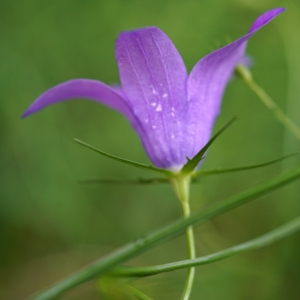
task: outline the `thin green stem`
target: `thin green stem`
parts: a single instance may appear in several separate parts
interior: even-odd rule
[[[172,271],[179,269],[188,268],[192,266],[198,266],[207,264],[211,263],[248,251],[261,248],[269,245],[277,241],[289,236],[298,231],[300,231],[300,216],[267,233],[259,237],[246,242],[226,249],[209,255],[200,257],[195,259],[181,261],[165,264],[153,266],[139,267],[120,267],[116,269],[111,274],[115,276],[126,277],[142,277],[149,276]]]
[[[267,108],[271,110],[274,115],[277,119],[279,121],[299,140],[300,140],[300,128],[290,119],[287,116],[278,106],[272,99],[265,91],[265,90],[258,85],[253,78],[251,73],[249,69],[248,69],[242,65],[239,65],[236,69],[236,73],[240,76],[248,87],[257,95]]]
[[[264,182],[258,185],[220,202],[215,204],[210,207],[187,218],[180,219],[143,237],[125,245],[117,250],[66,278],[54,284],[47,289],[31,297],[32,300],[49,300],[57,297],[64,292],[72,288],[85,282],[107,273],[112,269],[125,262],[143,253],[157,245],[177,235],[189,226],[196,223],[200,224],[221,214],[257,198],[265,195],[299,178],[300,176],[300,166],[272,179]]]
[[[182,205],[184,219],[190,217],[189,191],[191,178],[190,175],[184,175],[177,178],[172,181],[176,194]],[[190,267],[187,272],[186,280],[183,292],[181,298],[183,300],[188,300],[191,293],[195,275],[195,267]],[[188,226],[186,230],[186,236],[188,252],[188,258],[193,260],[196,256],[195,244],[193,228],[192,226]]]
[[[153,300],[139,290],[134,287],[130,285],[129,285],[127,286],[130,291],[131,289],[131,291],[136,298],[140,300]]]
[[[195,275],[195,269],[194,267],[190,267],[187,272],[187,275],[184,290],[181,297],[182,300],[188,300],[191,293]],[[188,257],[189,259],[193,259],[196,257],[195,244],[193,228],[194,227],[190,226],[186,229],[186,235],[188,251]],[[190,207],[188,202],[185,204],[183,204],[183,213],[186,218],[190,216]]]

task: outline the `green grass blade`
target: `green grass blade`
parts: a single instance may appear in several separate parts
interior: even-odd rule
[[[137,299],[142,300],[152,300],[151,298],[146,295],[136,288],[130,285],[127,286],[128,288],[133,294]]]
[[[120,158],[104,152],[82,141],[78,139],[74,139],[75,142],[93,151],[111,159],[128,165],[138,168],[154,172],[169,176],[172,176],[173,173],[170,171],[163,169],[157,168],[151,165],[146,165],[135,162],[121,158]]]
[[[188,161],[182,168],[180,172],[185,174],[189,174],[193,172],[193,171],[201,160],[208,149],[211,145],[222,132],[226,129],[235,121],[237,117],[234,117],[233,119],[229,121],[226,125],[217,132],[208,142],[192,159],[186,158],[189,160]]]
[[[194,259],[186,260],[165,264],[153,266],[139,267],[120,267],[112,271],[112,275],[116,276],[125,277],[142,277],[154,275],[179,269],[188,268],[208,264],[248,251],[261,248],[269,245],[277,241],[287,237],[299,231],[300,231],[300,216],[267,233],[257,238],[250,240],[246,242],[226,249],[221,251]]]
[[[250,70],[244,66],[239,64],[235,70],[235,72],[244,82],[258,97],[263,103],[273,114],[276,119],[288,130],[300,141],[300,129],[297,124],[290,119],[280,108],[274,101],[258,83],[254,80]]]
[[[250,189],[233,196],[187,218],[180,219],[156,231],[125,245],[117,250],[59,282],[55,284],[46,290],[30,298],[32,300],[48,300],[53,299],[68,290],[80,284],[106,273],[117,266],[146,251],[180,233],[189,226],[196,223],[200,224],[230,210],[235,208],[269,193],[299,178],[300,178],[300,166],[272,179],[262,183]]]
[[[290,158],[294,156],[299,155],[299,152],[296,153],[287,155],[277,159],[267,162],[259,164],[254,165],[250,165],[246,166],[236,167],[224,169],[204,170],[200,170],[194,173],[192,176],[193,179],[200,177],[217,174],[227,173],[241,171],[248,170],[252,169],[259,168],[271,165],[284,160]]]

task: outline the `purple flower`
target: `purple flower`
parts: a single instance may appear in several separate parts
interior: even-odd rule
[[[86,98],[106,105],[118,111],[128,119],[134,129],[138,134],[149,157],[155,166],[178,171],[187,161],[187,157],[192,158],[209,141],[215,120],[220,110],[222,96],[227,83],[237,65],[245,60],[245,50],[247,41],[252,35],[284,10],[283,8],[275,8],[258,17],[247,34],[232,43],[209,54],[199,61],[188,75],[181,56],[171,41],[160,29],[153,27],[144,28],[120,33],[116,43],[116,58],[120,74],[121,87],[111,87],[99,81],[86,79],[76,79],[65,82],[50,89],[37,98],[23,115],[25,117],[51,104],[74,98]]]

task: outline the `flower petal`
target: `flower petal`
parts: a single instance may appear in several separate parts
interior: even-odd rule
[[[175,47],[168,37],[160,30],[154,27],[147,28],[121,33],[117,40],[116,49],[116,55],[120,73],[122,88],[135,115],[140,121],[142,131],[137,129],[139,135],[150,158],[157,167],[169,168],[182,163],[186,159],[180,146],[183,133],[181,129],[182,121],[181,111],[184,104],[187,100],[186,87],[187,74],[185,66],[180,55]]]
[[[266,12],[257,18],[252,25],[249,31],[249,33],[251,33],[259,29],[263,26],[265,25],[278,15],[285,11],[285,8],[276,8]]]
[[[25,117],[38,111],[49,105],[74,98],[85,98],[96,101],[100,103],[104,104],[120,112],[130,119],[132,120],[132,114],[130,110],[127,105],[126,100],[116,91],[112,88],[99,81],[86,79],[75,79],[60,84],[48,90],[38,97],[25,112],[21,117]]]
[[[188,96],[189,102],[186,109],[186,112],[189,118],[188,120],[187,137],[194,140],[187,140],[186,143],[192,146],[189,153],[187,153],[188,157],[192,157],[206,144],[210,137],[214,122],[219,112],[223,93],[226,85],[232,74],[237,64],[243,61],[245,56],[245,51],[247,40],[257,31],[269,22],[275,17],[285,10],[282,8],[278,8],[269,11],[257,18],[250,29],[249,33],[230,44],[209,54],[199,61],[194,67],[189,77],[187,84]]]

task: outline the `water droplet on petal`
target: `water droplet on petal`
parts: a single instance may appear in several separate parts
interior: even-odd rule
[[[158,127],[156,125],[152,125],[152,128],[155,129]]]
[[[166,93],[165,93],[161,96],[165,99],[168,98],[168,94]]]
[[[155,107],[156,106],[156,102],[153,102],[152,101],[151,106]]]
[[[157,92],[153,86],[151,86],[152,91],[153,95],[157,95]]]
[[[156,109],[156,111],[159,111],[157,112],[162,111],[162,108],[161,104],[159,104]]]

